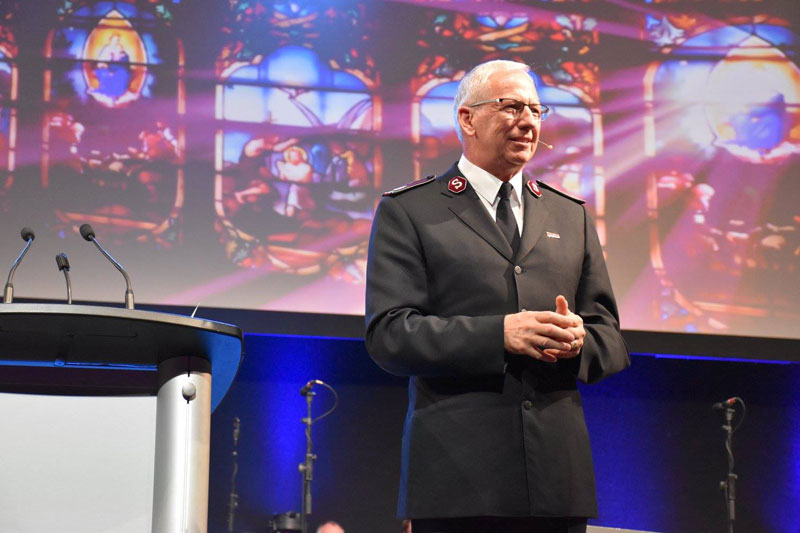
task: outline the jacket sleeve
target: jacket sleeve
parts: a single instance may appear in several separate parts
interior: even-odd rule
[[[367,267],[366,310],[366,346],[373,360],[386,371],[398,375],[439,376],[465,376],[503,373],[505,360],[503,332],[504,315],[480,316],[437,316],[429,299],[427,266],[424,250],[416,227],[398,197],[384,197],[378,207],[373,223]]]
[[[629,353],[621,334],[619,324],[618,312],[602,250],[593,221],[584,209],[585,250],[581,276],[576,295],[576,313],[580,315],[584,321],[584,327],[587,333],[581,353],[577,360],[577,378],[586,383],[593,383],[630,366]]]

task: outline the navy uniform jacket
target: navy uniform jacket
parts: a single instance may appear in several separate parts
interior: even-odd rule
[[[576,379],[591,383],[629,366],[628,353],[619,330],[617,309],[596,231],[582,203],[542,185],[540,198],[525,186],[523,232],[517,257],[471,186],[457,194],[448,190],[448,181],[460,174],[456,165],[431,182],[383,198],[375,214],[368,257],[366,307],[366,344],[371,357],[389,373],[409,376],[409,406],[404,428],[398,516],[408,518],[475,516],[596,516],[596,503],[590,445]],[[587,334],[580,356],[553,364],[504,352],[504,315],[522,310],[554,310],[557,294],[566,296],[571,310],[582,317]]]

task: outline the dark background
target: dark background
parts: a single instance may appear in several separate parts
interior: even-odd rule
[[[800,366],[790,363],[747,363],[722,359],[706,360],[633,355],[631,368],[598,384],[580,387],[594,455],[600,516],[591,524],[665,532],[726,532],[724,497],[718,485],[727,472],[722,413],[711,409],[713,403],[738,395],[747,403],[746,417],[733,438],[737,484],[737,531],[752,533],[797,532],[800,513]],[[334,518],[349,532],[391,533],[401,530],[394,516],[399,475],[400,440],[406,404],[406,381],[386,374],[371,362],[361,340],[259,335],[246,335],[246,355],[237,380],[212,417],[212,458],[209,526],[212,531],[225,531],[230,484],[233,416],[241,418],[237,490],[241,498],[235,521],[236,531],[264,531],[272,513],[300,510],[301,479],[296,467],[304,460],[305,440],[301,421],[307,407],[298,390],[310,379],[321,379],[339,391],[339,409],[313,427],[315,462],[312,526]],[[316,416],[332,405],[332,396],[319,386],[313,407]]]

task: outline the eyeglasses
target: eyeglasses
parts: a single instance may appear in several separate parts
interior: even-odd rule
[[[492,103],[496,103],[500,104],[499,111],[507,114],[515,119],[519,119],[522,115],[525,107],[529,108],[535,120],[542,121],[546,119],[550,111],[549,106],[542,104],[529,104],[510,98],[498,98],[496,99],[486,100],[467,105],[467,107],[475,107],[486,104]]]

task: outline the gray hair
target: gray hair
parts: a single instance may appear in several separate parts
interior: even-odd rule
[[[467,102],[472,101],[478,101],[485,98],[482,93],[490,77],[497,72],[502,71],[509,72],[520,71],[528,73],[532,70],[527,64],[515,61],[505,60],[492,60],[480,64],[469,71],[460,81],[454,101],[454,106],[453,111],[456,130],[459,141],[463,142],[463,136],[460,125],[458,121],[458,109]]]

